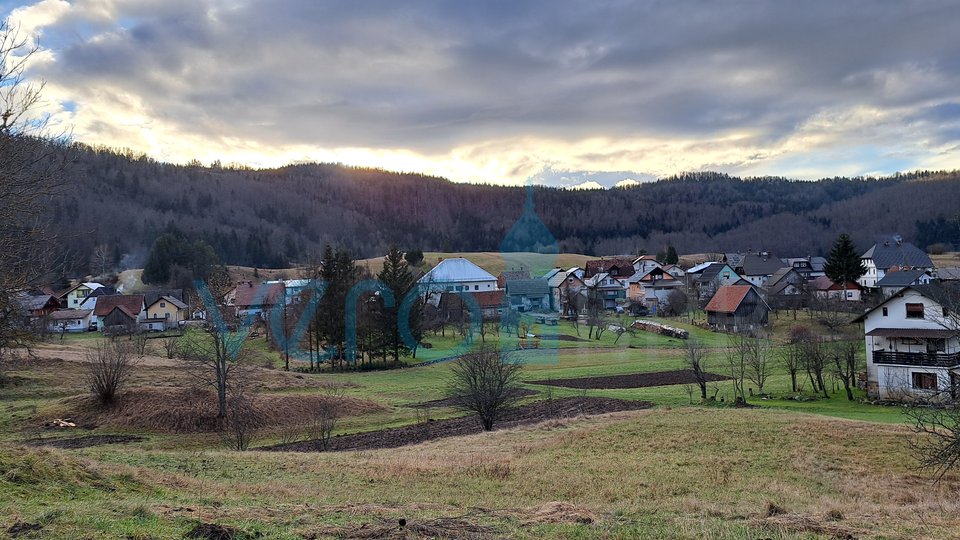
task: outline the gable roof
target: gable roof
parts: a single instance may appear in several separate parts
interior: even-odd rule
[[[104,286],[103,285],[95,282],[82,282],[76,284],[61,292],[57,294],[58,297],[63,298],[76,289],[82,286],[94,291]]]
[[[828,276],[820,276],[810,282],[811,286],[818,291],[844,290],[844,286],[841,284],[833,282]],[[856,290],[860,290],[861,286],[855,281],[848,281],[846,285],[846,290],[851,291]]]
[[[433,268],[421,277],[419,281],[423,283],[467,282],[480,281],[496,281],[496,277],[472,262],[462,257],[454,257],[442,260]]]
[[[629,269],[628,271],[632,274],[634,261],[625,257],[612,257],[587,261],[586,266],[586,273],[591,276],[600,273],[604,273],[608,272],[615,267],[621,270]]]
[[[860,259],[872,259],[876,267],[884,270],[896,266],[912,268],[932,268],[933,264],[929,256],[924,252],[910,243],[901,241],[898,236],[886,238],[875,244],[862,255]]]
[[[59,310],[51,313],[47,316],[48,320],[61,320],[82,319],[88,317],[92,312],[92,310]]]
[[[505,296],[503,290],[495,290],[491,291],[478,291],[470,293],[476,300],[480,308],[484,309],[500,307],[505,305]]]
[[[746,297],[753,291],[753,287],[746,285],[731,285],[720,287],[704,309],[709,312],[734,313]],[[764,304],[766,303],[760,298]]]
[[[508,295],[544,295],[549,294],[550,290],[549,285],[546,280],[540,279],[525,279],[523,280],[516,280],[507,282],[506,291]]]
[[[723,268],[731,266],[729,264],[720,262],[715,262],[709,264],[700,274],[696,281],[703,283],[708,283],[714,280],[723,269]],[[731,271],[738,278],[741,276],[731,267]]]
[[[940,280],[945,281],[960,281],[960,267],[945,267],[937,270],[937,274]]]
[[[100,297],[94,310],[93,314],[99,318],[107,315],[116,307],[123,307],[125,312],[130,315],[135,317],[143,310],[144,302],[144,295],[109,295]]]
[[[945,285],[938,283],[932,283],[920,285],[910,285],[901,289],[875,306],[869,309],[851,322],[863,322],[869,314],[882,307],[900,296],[900,294],[908,290],[913,290],[942,306],[955,306],[960,304],[960,286],[954,285]]]
[[[905,287],[914,284],[919,279],[926,274],[924,270],[901,270],[903,271],[898,271],[886,273],[884,277],[876,283],[876,287]]]
[[[752,276],[756,276],[771,275],[784,266],[783,262],[778,258],[770,254],[765,255],[753,253],[748,253],[741,259],[739,266],[742,270],[743,275]]]
[[[158,303],[162,300],[173,305],[175,307],[179,309],[183,309],[187,308],[187,305],[178,299],[172,296],[166,295],[157,297],[153,302],[146,304],[147,308],[152,307],[153,305]]]
[[[529,271],[521,269],[522,270],[513,270],[505,271],[501,272],[498,278],[502,278],[506,281],[526,279],[531,279],[531,275]]]
[[[35,295],[21,294],[17,296],[17,301],[22,309],[28,311],[34,311],[43,309],[52,302],[55,306],[59,306],[59,302],[57,298],[52,295],[47,294]]]
[[[697,265],[690,268],[685,272],[688,274],[695,274],[699,273],[703,271],[710,266],[717,263],[712,261],[708,261]]]
[[[779,268],[770,278],[767,283],[768,288],[777,285],[782,281],[787,282],[786,278],[792,273],[798,278],[803,278],[793,266]]]
[[[284,291],[284,287],[282,283],[263,284],[257,285],[248,283],[239,285],[236,289],[234,300],[234,305],[238,307],[253,306],[271,306],[276,304],[278,298],[283,298]]]

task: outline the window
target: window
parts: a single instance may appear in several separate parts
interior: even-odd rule
[[[170,313],[164,313],[164,319],[169,319],[169,317]]]
[[[852,299],[853,297],[853,293],[852,291],[848,291],[846,292],[846,296],[848,299]]]
[[[917,318],[921,319],[924,318],[924,307],[922,303],[906,303],[906,318]]]
[[[479,285],[475,285],[474,288],[475,291],[478,291],[479,289]]]
[[[888,317],[888,309],[887,307],[883,307],[882,310],[882,316],[886,317],[887,315]]]
[[[160,308],[165,308],[166,306],[165,307],[165,302],[161,302],[160,304]]]
[[[912,375],[912,385],[914,389],[927,390],[937,390],[937,378],[936,374],[928,373],[914,372]]]
[[[945,352],[945,339],[939,338],[941,339],[929,339],[926,341],[927,351],[929,353]]]

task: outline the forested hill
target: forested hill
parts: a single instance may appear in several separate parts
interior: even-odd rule
[[[523,188],[454,183],[441,178],[325,164],[295,165],[273,170],[244,170],[172,165],[109,151],[77,146],[66,172],[69,184],[65,195],[49,205],[58,228],[70,232],[68,249],[75,271],[87,264],[96,245],[106,246],[118,263],[138,264],[158,235],[170,229],[209,242],[227,263],[274,268],[307,258],[327,242],[347,246],[359,257],[381,255],[389,245],[440,251],[497,251],[507,231],[522,213],[526,194]],[[960,199],[960,172],[940,172],[880,179],[838,178],[809,182],[770,178],[744,180],[713,173],[688,174],[626,189],[587,191],[535,188],[535,210],[565,251],[592,254],[655,252],[671,243],[680,253],[765,248],[784,255],[824,253],[839,232],[848,231],[864,250],[876,235],[897,232],[922,247],[937,242],[958,242],[957,204]]]

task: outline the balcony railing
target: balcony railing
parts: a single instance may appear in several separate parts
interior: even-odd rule
[[[876,364],[890,364],[916,366],[941,367],[951,367],[960,365],[960,353],[919,353],[903,352],[881,351],[873,351],[873,362]]]

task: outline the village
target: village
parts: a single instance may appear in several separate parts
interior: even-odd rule
[[[434,325],[454,324],[472,342],[471,318],[517,329],[522,319],[546,328],[563,320],[591,326],[608,327],[622,334],[626,326],[668,328],[671,320],[685,317],[713,331],[732,333],[763,332],[772,316],[801,312],[830,312],[839,325],[860,325],[867,359],[857,383],[873,399],[892,399],[956,386],[960,352],[955,319],[950,315],[960,274],[958,266],[937,268],[927,254],[894,234],[877,242],[860,256],[864,273],[855,280],[838,283],[826,276],[827,258],[816,256],[780,258],[769,251],[715,254],[713,259],[685,266],[676,261],[670,264],[651,255],[590,258],[581,266],[533,271],[514,255],[496,276],[464,257],[438,257],[436,265],[419,275],[417,290]],[[48,336],[92,332],[113,336],[145,333],[182,332],[186,328],[206,325],[207,307],[193,291],[147,287],[133,294],[114,286],[84,280],[58,292],[48,287],[19,297],[27,325]],[[268,328],[272,317],[287,313],[279,307],[300,303],[311,286],[309,279],[240,280],[218,299],[217,309]],[[545,346],[531,333],[520,346]],[[667,318],[664,323],[651,323],[645,319]]]

